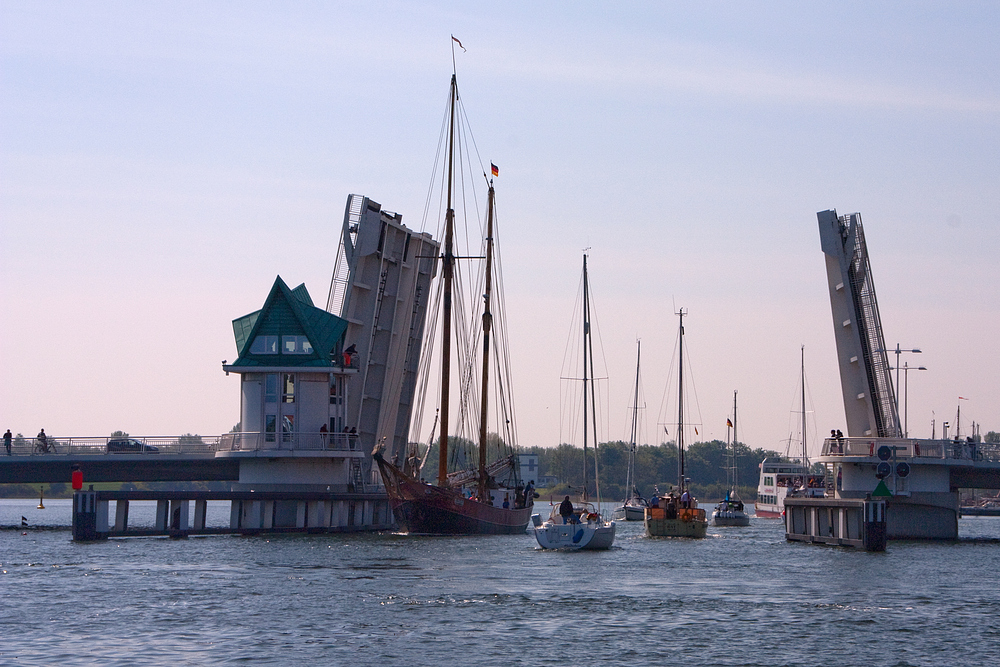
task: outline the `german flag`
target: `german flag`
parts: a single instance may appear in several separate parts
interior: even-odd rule
[[[499,176],[499,169],[496,165],[491,162],[491,168],[492,176],[497,177]]]

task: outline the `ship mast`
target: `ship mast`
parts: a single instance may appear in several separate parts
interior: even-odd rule
[[[582,499],[585,503],[588,499],[588,481],[587,466],[588,422],[587,399],[588,375],[588,344],[590,333],[590,324],[589,301],[587,266],[587,255],[584,253],[583,260],[583,439],[583,488]]]
[[[452,287],[454,267],[453,240],[454,214],[452,199],[454,164],[455,106],[458,93],[456,76],[453,72],[451,88],[448,149],[447,199],[445,240],[445,247],[443,259],[443,293],[441,399],[438,486],[447,486],[450,373],[451,325],[452,307]]]
[[[636,446],[636,442],[638,435],[637,431],[638,419],[637,421],[640,371],[641,341],[637,340],[637,363],[632,422],[630,448],[627,472],[626,489],[626,499],[631,498],[635,484],[634,479],[634,463]]]
[[[478,497],[482,502],[487,496],[487,474],[486,469],[488,404],[490,336],[492,324],[492,316],[490,308],[491,298],[492,276],[493,229],[494,207],[494,186],[490,183],[488,194],[488,210],[486,243],[486,266],[484,299],[485,303],[482,317],[483,335],[483,360],[480,431],[479,438],[479,492]]]
[[[678,396],[678,424],[677,435],[679,488],[682,493],[685,489],[684,440],[683,419],[684,410],[683,407],[683,339],[684,335],[683,320],[684,311],[682,307],[678,312],[680,325],[679,326],[679,349]]]
[[[732,489],[738,493],[738,469],[736,448],[737,438],[737,426],[738,422],[737,415],[737,391],[734,389],[733,429],[732,435],[731,452],[732,460],[731,464],[732,476]]]
[[[802,465],[808,466],[807,444],[806,417],[805,379],[804,372],[804,345],[801,346],[801,385],[802,435],[801,441],[802,449]]]

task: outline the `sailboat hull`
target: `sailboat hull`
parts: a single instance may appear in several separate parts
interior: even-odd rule
[[[750,522],[749,516],[745,512],[739,511],[715,511],[712,516],[712,522],[714,526],[733,527],[738,527],[749,526]]]
[[[617,521],[619,520],[640,522],[644,520],[645,511],[645,507],[626,504],[615,509],[612,515],[612,519]]]
[[[604,550],[612,547],[615,536],[615,522],[598,521],[584,523],[564,524],[547,521],[535,527],[535,536],[538,543],[543,549]]]
[[[378,465],[390,499],[390,506],[402,531],[412,534],[451,535],[475,535],[524,534],[534,506],[516,509],[505,509],[465,498],[459,491],[435,486],[411,479],[377,455],[374,459]]]

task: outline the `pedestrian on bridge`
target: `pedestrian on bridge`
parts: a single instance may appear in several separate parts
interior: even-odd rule
[[[11,445],[12,435],[10,429],[7,429],[3,437],[4,442],[4,446],[6,450],[6,453],[9,457],[11,454]]]

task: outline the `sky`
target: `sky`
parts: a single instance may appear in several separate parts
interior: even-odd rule
[[[225,2],[0,2],[0,430],[70,436],[226,433],[239,419],[239,380],[219,364],[236,356],[231,321],[260,308],[277,274],[292,286],[304,282],[320,306],[326,301],[347,195],[365,194],[420,229],[452,69],[451,34],[463,41],[456,60],[463,100],[481,155],[502,169],[497,181],[520,444],[558,445],[560,370],[586,247],[608,379],[603,438],[627,438],[637,339],[642,339],[647,428],[653,433],[674,353],[678,307],[686,309],[686,349],[695,386],[699,439],[724,438],[734,389],[740,396],[740,441],[782,452],[797,420],[800,350],[804,345],[811,437],[845,425],[817,211],[862,212],[887,346],[923,350],[900,359],[923,367],[906,393],[909,434],[924,438],[955,417],[960,395],[963,432],[971,420],[1000,431],[1000,356],[993,341],[1000,322],[1000,284],[995,261],[1000,244],[1000,41],[1000,6],[986,2],[707,3]]]

